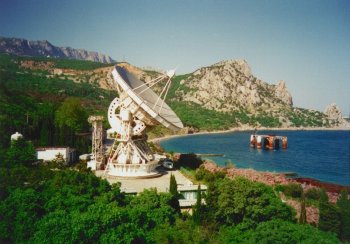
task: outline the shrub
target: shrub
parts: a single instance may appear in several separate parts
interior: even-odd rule
[[[278,192],[284,192],[285,187],[283,186],[285,185],[281,185],[279,184],[275,186],[275,190]]]
[[[212,173],[202,167],[200,167],[196,170],[195,174],[195,178],[200,181],[202,180],[208,183],[216,181],[216,180],[225,178],[226,174],[226,173],[222,171],[217,171],[219,172]]]
[[[311,188],[305,192],[305,197],[308,199],[315,200],[319,200],[321,196],[322,192],[323,191],[319,188]]]
[[[303,190],[301,185],[297,183],[289,183],[291,184],[284,185],[284,188],[283,193],[287,196],[295,198],[300,198],[302,194]]]

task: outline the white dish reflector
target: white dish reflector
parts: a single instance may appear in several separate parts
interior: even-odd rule
[[[177,131],[184,127],[181,121],[172,109],[154,92],[147,86],[145,90],[145,83],[135,77],[132,73],[128,72],[124,67],[116,66],[112,73],[114,79],[122,89],[132,100],[135,103],[145,112],[146,116],[172,130]],[[140,89],[134,89],[139,87],[142,86],[144,87]]]

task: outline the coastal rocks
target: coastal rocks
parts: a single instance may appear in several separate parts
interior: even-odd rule
[[[336,125],[340,127],[346,128],[350,128],[350,123],[343,118],[340,108],[334,103],[332,103],[327,106],[324,112],[324,113],[328,118],[333,125]]]
[[[280,174],[276,174],[268,172],[259,172],[255,170],[251,169],[239,169],[234,167],[225,169],[225,168],[218,167],[215,163],[207,161],[203,164],[203,167],[207,170],[211,172],[226,171],[227,176],[232,178],[233,177],[242,176],[250,180],[263,183],[268,185],[273,186],[277,184],[287,184],[290,182],[289,181],[284,175]]]
[[[225,172],[228,177],[233,178],[238,176],[240,177],[244,177],[252,181],[259,182],[272,186],[278,185],[282,185],[292,183],[301,183],[303,188],[305,192],[312,188],[318,187],[322,187],[326,186],[327,194],[329,198],[329,202],[336,203],[339,196],[340,189],[335,189],[338,191],[334,192],[334,186],[330,188],[328,187],[333,184],[326,183],[322,183],[317,181],[299,182],[295,180],[291,179],[287,179],[284,174],[276,174],[268,172],[259,172],[252,169],[239,169],[234,167],[228,168],[224,168],[217,166],[214,162],[206,161],[200,166],[212,173],[219,172]],[[319,221],[319,208],[312,206],[307,206],[306,209],[307,222],[310,224],[317,225]],[[287,199],[282,192],[280,194],[281,200],[295,209],[297,214],[297,219],[300,215],[300,202],[293,199]],[[316,184],[319,183],[319,185]]]
[[[334,103],[330,104],[326,107],[326,108],[324,112],[328,117],[329,119],[334,120],[341,120],[343,118],[339,107]]]

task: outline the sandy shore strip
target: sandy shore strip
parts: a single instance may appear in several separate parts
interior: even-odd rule
[[[203,131],[196,132],[189,134],[182,134],[168,135],[163,137],[153,138],[148,140],[149,142],[158,143],[169,139],[196,135],[216,134],[220,134],[236,132],[250,131],[254,132],[256,128],[258,133],[258,131],[350,131],[350,128],[338,127],[333,128],[319,127],[307,127],[303,128],[299,127],[287,127],[283,128],[279,127],[274,128],[268,127],[258,127],[260,128],[253,127],[244,126],[237,128],[233,128],[226,130]]]

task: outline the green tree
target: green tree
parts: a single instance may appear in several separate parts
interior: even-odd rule
[[[56,113],[55,121],[59,127],[63,127],[66,126],[71,129],[75,132],[79,132],[85,129],[86,129],[87,121],[87,114],[85,110],[82,106],[80,100],[77,98],[67,98],[58,109]]]
[[[301,193],[300,206],[300,212],[299,223],[301,224],[305,224],[307,223],[306,208],[305,197],[304,192]]]
[[[308,199],[314,200],[318,201],[320,199],[321,195],[322,194],[323,194],[321,189],[319,188],[311,188],[305,192],[305,198]]]
[[[35,223],[36,231],[31,237],[31,241],[34,243],[72,243],[72,221],[71,216],[69,212],[65,210],[56,210],[45,215],[45,216]]]
[[[318,226],[320,230],[333,232],[339,236],[340,224],[341,224],[340,219],[340,213],[339,209],[336,205],[329,202],[327,201],[325,197],[322,197],[322,199],[319,204],[319,224]]]
[[[197,191],[197,196],[196,203],[193,207],[193,214],[192,216],[194,223],[199,224],[201,222],[202,214],[202,197],[201,186],[199,183]]]
[[[168,193],[157,193],[156,189],[152,189],[150,190],[145,190],[137,196],[133,198],[127,208],[129,216],[128,223],[136,226],[142,234],[135,235],[133,239],[137,237],[141,237],[153,229],[157,226],[164,224],[173,224],[178,213],[172,208],[171,203],[172,195]]]
[[[152,242],[159,243],[205,243],[210,241],[202,227],[194,224],[193,222],[180,219],[177,219],[174,225],[167,224],[163,224],[158,226],[153,230],[149,234],[150,238],[149,238]],[[210,237],[214,237],[212,234]]]
[[[87,120],[87,114],[85,110],[82,106],[80,100],[77,98],[67,98],[58,109],[55,114],[55,123],[57,127],[58,131],[57,136],[57,144],[62,145],[66,145],[77,148],[79,152],[83,152],[87,151],[87,145],[88,147],[87,139],[83,140],[78,138],[76,134],[83,131],[87,131],[89,127]]]
[[[302,188],[301,184],[297,183],[290,183],[283,186],[283,193],[287,196],[295,198],[299,198],[301,197],[303,192],[303,188]]]
[[[37,158],[36,156],[36,152],[33,145],[30,141],[26,141],[22,138],[18,138],[17,140],[13,140],[12,139],[10,148],[7,150],[6,155],[6,161],[9,166],[14,165],[22,164],[28,166],[32,165],[33,161],[34,163]]]
[[[263,243],[302,243],[340,243],[336,236],[331,234],[322,232],[315,228],[309,225],[300,225],[280,220],[273,220],[271,221],[265,222],[258,225],[253,234],[251,240],[253,244],[258,242]]]
[[[209,182],[209,183],[207,186],[207,191],[205,197],[206,205],[204,206],[205,214],[205,219],[211,220],[209,221],[211,222],[215,222],[216,218],[215,219],[215,214],[218,210],[218,204],[217,206],[218,198],[218,197],[220,193],[218,186],[218,182]]]
[[[171,205],[176,211],[176,212],[180,213],[179,196],[179,194],[177,188],[177,184],[175,176],[172,173],[170,177],[169,193],[170,193],[172,197],[171,201]]]
[[[339,209],[340,213],[340,239],[343,241],[350,241],[350,201],[348,197],[348,191],[345,189],[344,188],[341,192],[341,194],[337,201],[337,205]]]
[[[35,230],[33,223],[39,220],[43,212],[42,203],[41,205],[40,195],[36,193],[33,189],[22,189],[18,188],[10,193],[9,197],[5,200],[0,203],[0,242],[11,242],[22,243],[27,241],[33,234]]]
[[[35,114],[35,119],[33,123],[36,127],[40,128],[39,135],[40,133],[39,140],[39,144],[40,146],[44,146],[53,145],[54,141],[55,125],[54,118],[55,120],[55,107],[53,104],[49,103],[42,103],[38,108]]]
[[[216,196],[209,191],[207,199],[207,211],[209,212],[209,216],[213,215],[216,221],[220,224],[235,225],[247,220],[251,220],[257,222],[257,223],[274,219],[280,219],[294,221],[294,213],[290,207],[283,203],[281,201],[275,194],[272,188],[263,184],[250,181],[244,178],[237,177],[233,180],[229,179],[217,180],[215,190]],[[214,209],[210,209],[213,205]]]

